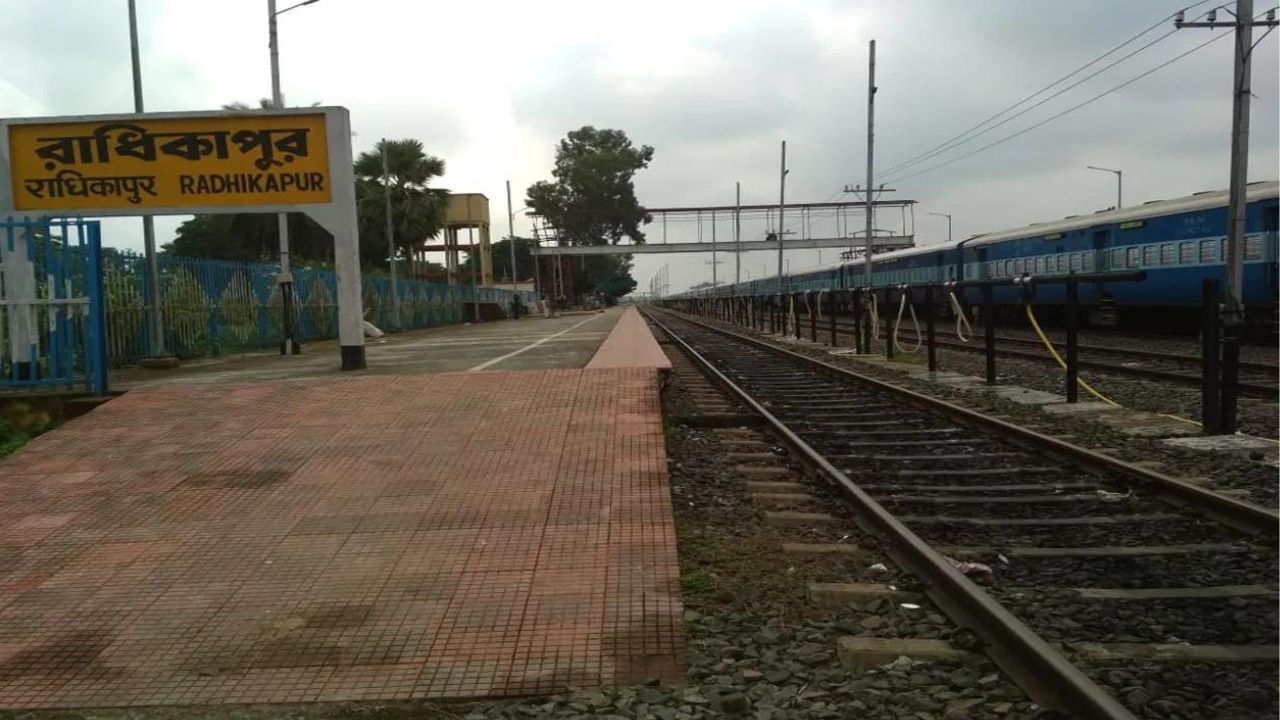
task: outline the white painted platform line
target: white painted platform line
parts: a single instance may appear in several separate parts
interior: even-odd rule
[[[484,370],[491,366],[532,349],[559,336],[566,334],[583,325],[604,316],[603,314],[597,314],[573,325],[563,330],[547,336],[516,350],[486,361],[469,369],[468,372],[472,372]]]

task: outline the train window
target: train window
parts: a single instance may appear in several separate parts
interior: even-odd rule
[[[1177,249],[1175,243],[1165,243],[1160,246],[1160,264],[1165,265],[1175,265],[1177,262]]]
[[[1126,266],[1129,268],[1134,268],[1139,267],[1141,258],[1140,255],[1141,250],[1138,247],[1132,246],[1127,248]]]
[[[1187,241],[1180,243],[1180,264],[1188,265],[1195,264],[1197,256],[1196,247],[1196,243]]]
[[[1083,270],[1087,272],[1093,272],[1095,264],[1094,252],[1086,252],[1082,254],[1082,260]]]
[[[1244,247],[1244,260],[1262,260],[1262,239],[1260,235],[1245,236]]]
[[[1144,245],[1143,251],[1144,253],[1143,265],[1146,267],[1153,267],[1158,265],[1158,248],[1155,244]]]
[[[1111,264],[1112,268],[1120,268],[1124,266],[1125,256],[1125,248],[1113,248],[1111,252]]]
[[[1014,260],[1013,267],[1013,274],[1017,276],[1022,274],[1024,269],[1023,266],[1023,260],[1020,258]]]
[[[1012,260],[1005,260],[1003,270],[1003,276],[1008,277],[1012,277],[1014,269],[1014,264]]]
[[[1200,263],[1212,263],[1218,261],[1218,240],[1202,240],[1200,243]]]
[[[1082,264],[1080,253],[1071,253],[1069,257],[1070,265],[1070,271],[1075,272],[1080,271]]]
[[[1044,265],[1042,257],[1037,257],[1034,261],[1034,272],[1038,275],[1043,273],[1043,269]]]

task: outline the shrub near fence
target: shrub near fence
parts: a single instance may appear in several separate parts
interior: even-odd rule
[[[275,279],[279,266],[269,263],[250,263],[159,255],[158,260],[166,349],[184,358],[214,356],[273,346],[281,340],[282,303]],[[138,254],[104,249],[103,268],[109,357],[113,366],[129,365],[146,356],[147,340],[145,259]],[[337,336],[336,271],[325,269],[293,269],[293,313],[297,338],[303,341]],[[400,305],[400,328],[415,329],[467,321],[464,304],[472,301],[471,287],[401,279],[397,283]],[[362,277],[364,318],[384,329],[393,327],[389,276],[365,273]],[[512,291],[495,288],[476,288],[476,300],[510,306]],[[526,306],[532,302],[532,293],[518,293]]]

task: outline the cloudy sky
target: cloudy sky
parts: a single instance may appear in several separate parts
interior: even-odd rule
[[[1052,3],[1009,0],[839,2],[826,0],[659,0],[625,3],[578,0],[431,2],[424,0],[323,0],[280,17],[282,82],[288,102],[336,104],[351,108],[357,153],[383,137],[416,137],[448,163],[444,188],[486,193],[494,203],[495,237],[505,234],[504,181],[511,179],[518,208],[526,186],[549,175],[557,139],[585,124],[624,129],[634,141],[656,147],[654,163],[637,177],[638,198],[648,207],[732,203],[735,180],[742,182],[743,202],[776,202],[779,141],[788,141],[788,202],[829,200],[865,176],[867,42],[877,39],[877,166],[886,169],[937,146],[1161,20],[1191,0],[1078,0]],[[976,155],[915,177],[886,175],[898,198],[915,200],[917,243],[945,241],[946,221],[928,212],[952,213],[955,238],[1103,208],[1114,203],[1114,177],[1084,169],[1088,163],[1124,169],[1125,205],[1226,186],[1230,121],[1231,41],[1225,38],[1062,119]],[[132,109],[126,0],[5,0],[0,36],[0,116],[126,112]],[[198,110],[270,96],[265,0],[137,0],[147,110]],[[920,171],[1004,137],[1107,90],[1211,38],[1212,31],[1186,28],[1064,95],[960,148],[911,168]],[[1255,55],[1251,179],[1276,179],[1278,151],[1277,38],[1262,40]],[[635,274],[643,291],[660,265],[669,264],[672,291],[710,277],[707,255],[638,257]],[[140,222],[116,219],[104,230],[110,245],[140,249]],[[743,259],[743,272],[760,276],[773,266],[767,253]],[[1170,21],[1092,70],[1170,31]],[[817,264],[816,252],[792,253],[792,270]],[[170,239],[179,217],[157,220],[160,241]],[[1198,4],[1193,15],[1222,1]]]

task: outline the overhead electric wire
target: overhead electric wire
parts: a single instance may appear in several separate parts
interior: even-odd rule
[[[915,177],[952,164],[1014,139],[1088,105],[1102,98],[1128,86],[1229,35],[1233,32],[1227,31],[1212,38],[1126,81],[1069,108],[1019,131],[964,154],[938,164],[894,178],[899,181]]]
[[[1172,35],[1175,29],[1086,77],[991,127],[982,129],[993,121],[1036,98],[1122,49],[1176,16],[1177,12],[1165,16],[1155,23],[1116,46],[1076,69],[948,140],[926,151],[882,171],[883,175],[890,176],[899,171],[966,143],[1036,108],[1087,81]],[[1201,0],[1182,9],[1182,13],[1206,3],[1210,0]]]

